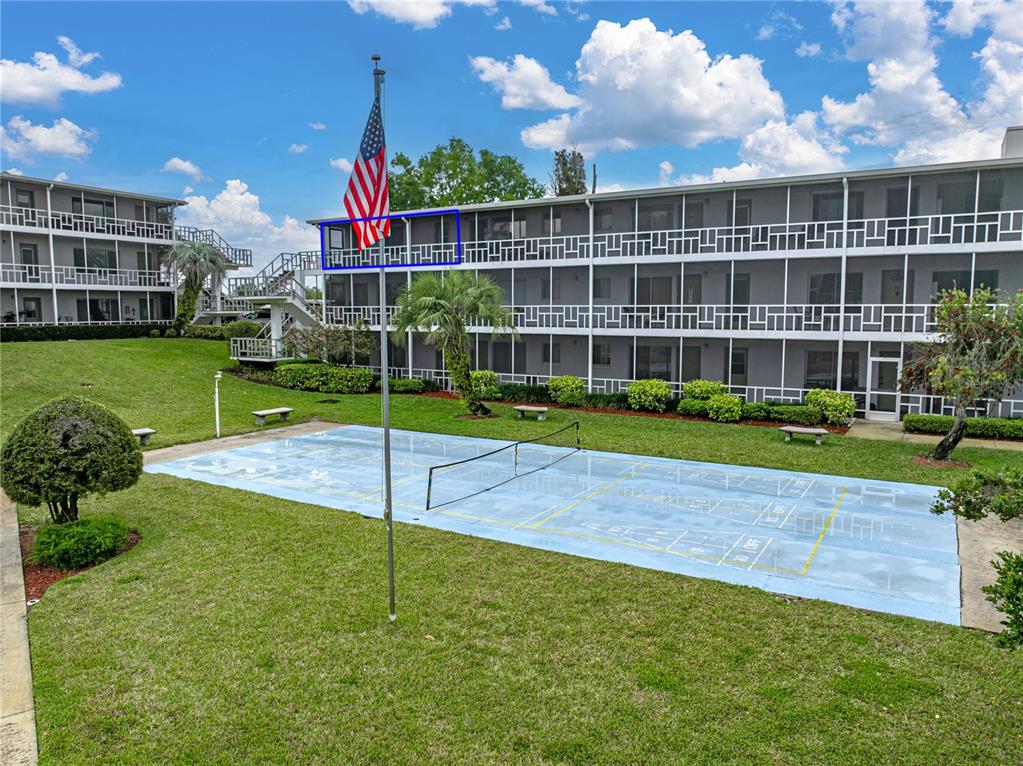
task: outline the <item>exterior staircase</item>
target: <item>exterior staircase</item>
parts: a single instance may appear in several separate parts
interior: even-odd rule
[[[197,242],[211,245],[222,253],[234,267],[246,267],[251,266],[252,258],[252,249],[233,247],[213,229],[200,229],[196,227],[182,226],[175,226],[175,237],[178,241]]]

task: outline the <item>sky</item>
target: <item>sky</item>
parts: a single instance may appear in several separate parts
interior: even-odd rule
[[[468,0],[337,0],[330,2],[3,2],[0,14],[0,168],[31,175],[187,199],[178,220],[216,229],[234,245],[253,248],[260,263],[279,252],[317,248],[318,239],[306,219],[337,214],[372,100],[372,53],[380,53],[386,74],[384,116],[388,152],[416,157],[456,135],[475,147],[515,155],[531,175],[547,182],[555,149],[576,145],[597,166],[599,191],[995,157],[1006,125],[1023,123],[1023,0],[969,0],[953,3],[895,2],[587,2]]]

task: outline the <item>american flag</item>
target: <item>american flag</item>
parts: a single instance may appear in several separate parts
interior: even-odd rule
[[[360,250],[368,248],[390,234],[390,219],[381,217],[390,215],[385,140],[378,96],[373,104],[343,202],[355,232]],[[374,218],[378,220],[360,221],[353,219]]]

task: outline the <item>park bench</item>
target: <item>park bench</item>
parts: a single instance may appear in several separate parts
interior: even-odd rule
[[[517,412],[517,418],[522,419],[526,413],[536,413],[538,421],[545,421],[547,418],[548,407],[531,406],[527,405],[517,405],[512,408]]]
[[[141,445],[145,446],[149,444],[150,438],[152,435],[156,433],[156,430],[151,428],[140,428],[136,429],[132,429],[132,434],[139,438]]]
[[[278,407],[263,410],[253,411],[251,414],[255,416],[257,426],[265,425],[267,416],[279,415],[282,421],[287,421],[289,415],[293,410],[293,408],[287,407]]]
[[[785,433],[785,442],[789,442],[794,434],[808,435],[815,436],[815,445],[821,445],[823,437],[830,432],[822,428],[810,428],[795,426],[783,426],[778,429]]]

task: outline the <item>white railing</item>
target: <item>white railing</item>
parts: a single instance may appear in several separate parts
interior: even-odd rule
[[[225,295],[221,296],[219,302],[215,296],[201,295],[197,303],[197,311],[209,313],[218,312],[237,314],[241,314],[251,312],[254,308],[252,302],[236,299]]]
[[[157,270],[112,269],[71,266],[59,266],[1,263],[0,268],[0,282],[20,284],[52,284],[90,286],[129,287],[172,287],[173,283],[169,276],[164,272]]]
[[[141,319],[137,318],[125,319],[97,320],[81,320],[68,316],[62,316],[57,323],[50,321],[21,321],[5,320],[0,321],[0,326],[7,327],[19,326],[24,327],[28,326],[81,325],[169,325],[174,321],[170,319]]]
[[[234,359],[272,361],[286,358],[282,340],[263,337],[253,338],[231,338],[230,356]]]
[[[113,237],[129,237],[170,241],[174,238],[173,227],[170,223],[142,221],[61,211],[52,211],[47,214],[46,210],[5,205],[0,205],[0,225],[17,227],[51,229],[87,234],[98,234]]]

